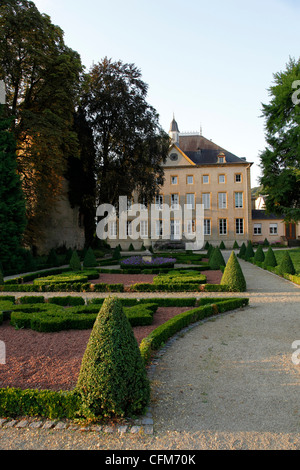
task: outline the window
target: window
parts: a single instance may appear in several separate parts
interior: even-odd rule
[[[271,235],[277,235],[278,233],[278,224],[276,223],[272,223],[274,224],[270,224],[269,229],[270,236]]]
[[[186,197],[186,203],[188,207],[188,209],[194,209],[195,207],[195,194],[193,193],[189,194],[187,194]]]
[[[223,174],[221,175],[219,175],[219,184],[222,184],[226,182],[225,175]]]
[[[209,175],[203,175],[203,184],[209,184]]]
[[[143,200],[141,204],[140,205],[140,209],[141,211],[145,211],[149,210],[147,208],[147,202],[145,198],[143,198]]]
[[[171,176],[171,184],[173,185],[177,185],[178,183],[178,177],[176,176]]]
[[[222,164],[225,163],[225,157],[218,157],[218,163]]]
[[[243,193],[241,192],[236,192],[235,195],[235,208],[243,208]]]
[[[130,211],[132,210],[133,201],[132,199],[128,199],[127,202],[127,210]]]
[[[244,234],[244,220],[242,218],[238,218],[237,220],[236,218],[236,234],[240,234],[240,235]]]
[[[255,224],[254,225],[254,235],[261,235],[262,233],[262,225],[261,223],[257,223]]]
[[[242,181],[242,175],[240,174],[235,174],[235,182],[237,183],[241,183]]]
[[[140,232],[141,238],[148,238],[148,221],[144,220],[141,220],[140,225]]]
[[[160,220],[156,220],[156,236],[159,237],[163,236],[163,222]]]
[[[180,231],[181,225],[181,221],[177,220],[172,220],[171,223],[171,240],[180,240],[181,238],[181,229]]]
[[[132,236],[132,223],[129,221],[127,221],[127,236]]]
[[[219,193],[218,197],[219,199],[219,209],[226,209],[227,207],[227,194],[225,193]]]
[[[227,219],[219,219],[219,234],[222,235],[226,235],[227,233]]]
[[[190,235],[194,233],[195,233],[196,229],[196,225],[195,220],[187,220],[187,234]]]
[[[174,210],[178,210],[179,208],[179,195],[177,194],[171,194],[171,209]]]
[[[209,210],[211,206],[210,199],[210,193],[204,193],[202,196],[202,204],[204,205],[204,209],[208,209]]]
[[[211,220],[209,219],[204,219],[204,235],[211,235]]]
[[[187,178],[187,184],[189,185],[193,185],[194,183],[194,179],[193,175],[188,175]]]
[[[157,197],[156,195],[155,202],[155,209],[158,210],[162,210],[163,202],[163,195],[158,195]]]
[[[117,238],[117,222],[115,221],[109,223],[109,230],[110,238],[113,239]]]

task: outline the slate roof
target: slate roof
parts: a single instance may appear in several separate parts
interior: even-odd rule
[[[280,220],[284,217],[279,215],[273,214],[269,214],[264,210],[252,210],[252,219],[255,220]]]
[[[197,165],[206,164],[218,164],[218,156],[222,151],[225,155],[226,159],[226,163],[247,163],[245,159],[237,156],[221,147],[217,145],[211,141],[200,135],[182,136],[182,134],[179,138],[179,147],[188,157],[191,160]]]

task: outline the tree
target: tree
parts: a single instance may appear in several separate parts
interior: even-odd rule
[[[22,179],[22,186],[25,196],[28,222],[24,239],[28,245],[34,245],[37,240],[42,237],[47,215],[61,194],[62,183],[67,166],[68,155],[78,155],[78,146],[77,135],[73,128],[73,117],[82,67],[79,55],[64,44],[63,32],[59,27],[52,24],[49,16],[40,13],[32,1],[21,0],[2,0],[0,8],[0,77],[5,81],[7,93],[7,102],[14,118],[12,127],[17,143],[18,171]]]
[[[276,267],[277,265],[278,264],[273,250],[272,247],[269,247],[267,252],[265,256],[264,265],[265,268],[272,267]]]
[[[92,418],[96,417],[107,418],[130,416],[142,413],[149,402],[150,396],[150,387],[145,368],[137,342],[134,336],[132,328],[123,310],[121,302],[118,298],[107,298],[104,303],[97,317],[83,358],[76,388],[82,398],[84,415]]]
[[[300,221],[300,149],[299,145],[300,139],[300,105],[295,88],[300,82],[300,60],[290,59],[285,70],[274,74],[274,83],[269,90],[271,98],[269,104],[263,104],[263,115],[266,121],[266,138],[267,146],[260,156],[262,172],[261,183],[267,196],[266,201],[267,211],[284,217],[287,222]]]
[[[116,62],[105,58],[101,62],[93,66],[85,78],[81,103],[87,120],[93,132],[96,155],[96,196],[97,204],[106,203],[116,205],[119,201],[119,196],[131,197],[135,190],[139,194],[140,202],[144,201],[151,202],[163,183],[163,169],[161,163],[166,159],[169,147],[169,136],[160,128],[158,114],[146,101],[148,86],[141,80],[141,73],[134,64],[125,64],[120,61]]]
[[[21,187],[20,177],[17,173],[16,152],[16,144],[13,134],[9,131],[11,124],[11,118],[5,117],[5,106],[0,104],[0,260],[3,264],[4,272],[15,269],[19,261],[21,255],[21,247],[24,231],[26,226],[25,209],[25,203]]]
[[[225,268],[220,284],[228,286],[230,291],[235,292],[246,292],[246,281],[243,273],[237,258],[233,250],[228,261]]]

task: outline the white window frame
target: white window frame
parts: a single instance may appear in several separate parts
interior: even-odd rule
[[[162,210],[163,206],[163,195],[159,195],[155,197],[155,209],[158,210]]]
[[[278,235],[278,224],[276,223],[271,223],[269,226],[269,234],[272,235]]]
[[[226,175],[224,174],[220,174],[219,177],[219,184],[225,184],[226,182]]]
[[[204,219],[204,235],[209,236],[211,235],[211,220],[209,219]]]
[[[226,192],[222,193],[218,193],[218,208],[221,209],[227,209],[227,194]]]
[[[178,176],[171,176],[171,185],[178,185]]]
[[[242,218],[237,218],[235,222],[236,228],[235,226],[236,232],[236,234],[239,235],[243,235],[244,233],[244,219]]]
[[[254,235],[262,235],[262,224],[260,223],[255,223],[253,226],[253,231]]]
[[[242,183],[242,174],[238,173],[239,174],[235,174],[235,183]]]
[[[186,196],[186,204],[188,207],[188,209],[195,209],[195,193],[187,193]]]
[[[175,194],[171,194],[171,209],[174,210],[178,210],[179,208],[179,194],[177,193],[173,193]]]
[[[235,192],[235,208],[243,208],[244,206],[244,197],[243,192]]]
[[[140,234],[141,238],[145,239],[148,238],[148,220],[141,220],[140,223]]]
[[[203,184],[209,184],[210,177],[208,176],[210,175],[203,175],[203,180],[202,178]]]
[[[209,193],[203,193],[202,196],[202,204],[204,205],[204,209],[206,210],[210,210],[211,206],[211,194]]]
[[[227,223],[227,219],[225,218],[221,218],[223,219],[219,219],[219,235],[222,236],[227,235],[228,230]]]
[[[194,176],[192,175],[188,175],[187,178],[187,184],[189,185],[193,185],[194,183]],[[189,180],[190,178],[191,180],[191,181]]]
[[[117,221],[113,221],[109,222],[109,229],[110,239],[116,239],[118,234],[118,226]]]
[[[158,237],[162,237],[163,235],[163,221],[161,220],[156,220],[155,229],[157,238]]]

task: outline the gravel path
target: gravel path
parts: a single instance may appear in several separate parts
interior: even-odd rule
[[[194,328],[188,334],[179,335],[158,361],[153,380],[152,413],[154,420],[154,435],[105,435],[94,432],[84,433],[80,432],[10,429],[0,429],[0,449],[89,449],[132,450],[221,449],[300,450],[300,404],[299,400],[300,366],[292,362],[292,343],[300,339],[300,290],[298,286],[247,263],[240,261],[247,282],[248,292],[237,295],[250,297],[250,307],[223,315]],[[219,296],[212,292],[211,297]]]

